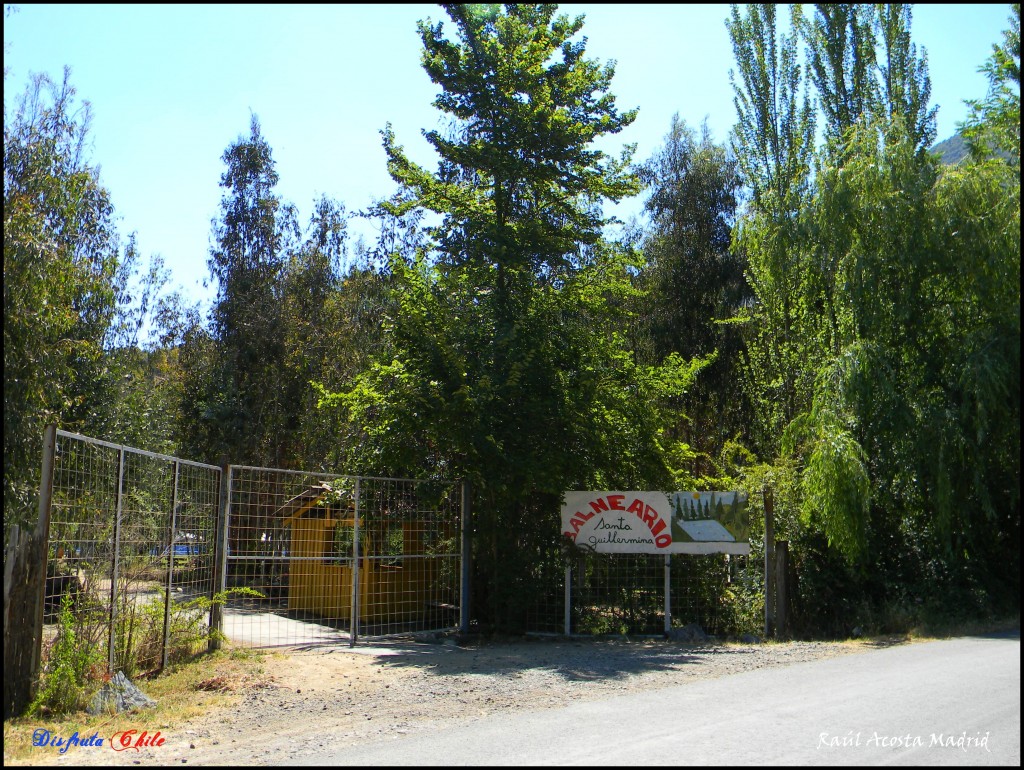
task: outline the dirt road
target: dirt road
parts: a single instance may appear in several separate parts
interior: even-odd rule
[[[456,723],[474,721],[497,712],[535,711],[613,694],[648,690],[741,672],[854,653],[870,648],[867,644],[798,642],[763,644],[711,644],[693,647],[667,641],[516,641],[458,647],[451,639],[370,647],[320,649],[266,656],[261,678],[241,684],[212,682],[209,686],[237,687],[232,705],[210,711],[202,720],[165,728],[163,746],[119,752],[82,751],[49,760],[68,765],[108,764],[286,764],[323,749],[389,739]]]

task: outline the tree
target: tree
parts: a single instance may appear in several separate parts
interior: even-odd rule
[[[279,385],[282,411],[287,416],[286,429],[276,438],[283,446],[281,455],[287,465],[306,468],[323,465],[339,437],[323,430],[322,415],[317,415],[315,407],[317,395],[309,383],[328,379],[327,370],[339,368],[341,353],[333,342],[352,328],[352,318],[338,318],[331,310],[336,307],[336,298],[344,289],[342,267],[347,248],[347,217],[344,205],[323,196],[316,202],[303,243],[288,255],[283,269],[281,295],[281,318],[285,351]]]
[[[278,180],[270,146],[262,136],[257,116],[252,116],[249,137],[239,137],[221,156],[227,168],[219,183],[227,190],[220,203],[220,217],[212,223],[214,243],[207,263],[217,286],[217,295],[211,315],[214,352],[207,360],[217,371],[201,375],[207,389],[197,392],[190,386],[185,390],[199,399],[185,406],[206,425],[207,444],[197,447],[208,460],[219,461],[227,457],[237,462],[264,463],[280,467],[283,462],[281,437],[289,426],[281,404],[280,379],[284,370],[285,352],[282,319],[282,279],[288,248],[298,229],[293,207],[283,204],[273,190]],[[198,330],[187,337],[198,344],[203,335]]]
[[[738,74],[730,70],[738,118],[731,141],[744,183],[751,192],[750,206],[735,228],[734,248],[742,250],[747,259],[747,278],[757,301],[746,327],[747,356],[742,366],[755,416],[751,439],[758,452],[769,457],[775,453],[784,427],[809,401],[810,384],[802,374],[808,350],[803,349],[796,325],[805,318],[806,272],[796,230],[797,215],[808,193],[814,148],[814,114],[804,84],[804,72],[798,60],[797,34],[779,35],[774,5],[749,5],[744,16],[735,5],[726,23],[733,45]]]
[[[924,152],[934,141],[936,107],[929,107],[930,89],[926,52],[918,56],[916,47],[911,41],[912,10],[910,4],[818,4],[813,19],[808,19],[794,7],[794,22],[806,46],[810,77],[816,89],[818,105],[824,118],[825,145],[834,151],[843,145],[846,132],[867,116],[885,114],[891,119],[902,118],[918,152]]]
[[[740,182],[736,159],[712,140],[705,123],[700,136],[675,115],[663,147],[643,167],[640,174],[650,193],[645,205],[651,224],[642,244],[646,265],[640,282],[651,293],[648,308],[642,319],[641,347],[651,347],[646,356],[653,363],[674,352],[686,358],[715,356],[683,401],[681,412],[694,416],[693,424],[680,426],[682,436],[709,457],[717,457],[728,440],[744,431],[750,412],[745,407],[738,368],[742,342],[736,325],[719,323],[741,311],[752,297],[744,275],[745,262],[742,251],[732,249],[732,227],[735,221]],[[702,475],[714,475],[705,460]]]
[[[837,4],[816,4],[813,19],[807,19],[799,12],[794,15],[794,23],[807,45],[810,77],[818,93],[818,104],[823,113],[825,138],[832,143],[842,140],[844,134],[865,114],[872,112],[879,102],[880,96],[873,74],[875,62],[875,39],[871,21],[872,7],[866,4]]]
[[[115,282],[120,256],[109,195],[84,154],[89,126],[89,104],[77,104],[67,69],[59,86],[43,74],[34,77],[12,114],[4,113],[4,523],[24,525],[32,520],[43,426],[53,420],[70,429],[88,430],[100,401],[100,384],[103,378],[103,342],[115,310]]]
[[[961,129],[975,157],[986,157],[993,147],[1006,154],[1019,174],[1020,164],[1020,90],[1019,76],[1020,54],[1019,34],[1020,18],[1020,4],[1011,4],[1010,28],[1003,33],[1003,45],[993,44],[993,54],[980,69],[989,79],[989,90],[984,100],[967,100],[971,112]]]
[[[848,287],[841,297],[849,322],[840,353],[819,370],[813,409],[793,422],[790,430],[804,442],[806,512],[824,517],[827,530],[847,553],[862,553],[871,544],[897,539],[921,539],[906,550],[940,562],[958,579],[991,579],[990,568],[1007,537],[1019,530],[1019,485],[1014,449],[1019,441],[1019,243],[1019,183],[997,163],[938,171],[935,160],[920,155],[915,138],[898,121],[884,128],[885,143],[876,141],[881,128],[868,122],[851,133],[843,166],[824,166],[808,214],[820,222],[848,222],[850,237],[821,244],[823,248],[839,248],[840,279]],[[898,558],[883,548],[874,560],[884,565]],[[815,230],[819,238],[828,238],[823,226]]]
[[[798,57],[796,33],[781,36],[777,30],[776,7],[772,5],[750,5],[743,16],[735,4],[726,23],[732,42],[738,73],[730,70],[738,119],[732,139],[732,146],[746,184],[752,192],[754,208],[780,216],[797,210],[803,193],[807,187],[814,148],[814,117],[809,99],[800,93],[804,76]]]
[[[784,441],[770,452],[780,477],[796,471],[787,491],[804,516],[792,536],[803,601],[814,604],[816,589],[828,589],[833,597],[879,604],[908,602],[911,595],[931,598],[983,594],[1019,601],[1019,559],[1014,550],[1019,524],[1019,175],[998,160],[942,170],[925,150],[934,134],[926,61],[911,44],[909,10],[899,5],[871,10],[875,51],[866,44],[868,8],[823,9],[814,28],[800,21],[826,123],[826,137],[797,208],[780,209],[773,200],[758,196],[740,221],[740,242],[747,246],[755,295],[754,319],[766,319],[751,349],[751,398],[770,401],[786,374],[766,351],[791,349],[792,381],[803,384],[788,413],[775,412]],[[752,146],[770,146],[777,133],[751,110],[742,114],[739,134]],[[760,65],[743,83],[773,82]],[[778,303],[778,286],[792,286],[789,303]],[[738,50],[750,61],[748,37],[740,33]],[[773,320],[773,308],[780,308],[781,323]],[[773,99],[771,89],[763,89],[760,98]],[[863,32],[843,37],[855,25]]]
[[[902,119],[917,152],[922,153],[932,146],[935,138],[937,107],[929,106],[931,87],[927,66],[927,54],[923,49],[919,58],[915,45],[911,41],[912,10],[910,4],[878,4],[874,6],[878,44],[881,49],[877,55],[882,108],[890,120]]]
[[[387,206],[397,216],[419,208],[438,213],[442,222],[432,229],[432,248],[411,261],[391,259],[393,314],[386,318],[386,346],[348,391],[324,394],[322,404],[340,406],[367,436],[360,448],[361,467],[378,471],[468,477],[475,488],[475,602],[484,620],[521,628],[526,605],[539,594],[538,572],[558,550],[558,509],[562,491],[589,485],[653,483],[670,486],[689,449],[666,435],[665,403],[691,383],[699,366],[674,355],[665,366],[638,365],[624,345],[624,330],[643,309],[644,296],[632,286],[633,255],[602,240],[602,199],[616,200],[640,189],[626,151],[616,160],[590,146],[600,136],[616,133],[633,120],[635,112],[619,113],[609,89],[614,69],[584,58],[586,41],[574,42],[584,20],[555,17],[554,6],[512,5],[506,7],[444,6],[455,27],[456,39],[447,38],[443,24],[420,23],[424,68],[442,90],[434,104],[457,121],[452,134],[424,133],[441,158],[435,174],[410,161],[389,127],[383,133],[390,174],[401,185],[406,201]]]

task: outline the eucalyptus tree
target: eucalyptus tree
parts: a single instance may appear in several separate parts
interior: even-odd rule
[[[282,202],[274,191],[278,178],[270,146],[261,133],[259,120],[252,116],[249,136],[241,136],[225,150],[222,159],[226,166],[219,185],[226,190],[221,200],[219,217],[212,222],[213,243],[207,264],[218,289],[211,314],[211,335],[217,351],[210,362],[216,373],[195,376],[205,378],[206,388],[196,402],[186,405],[206,427],[209,445],[202,447],[204,457],[216,461],[228,456],[236,462],[281,464],[283,460],[280,436],[286,425],[279,385],[285,360],[282,314],[282,279],[287,253],[298,231],[294,208]],[[188,337],[191,341],[203,337],[199,331]]]
[[[714,143],[705,122],[700,134],[675,115],[663,145],[640,170],[648,192],[645,207],[651,221],[642,242],[645,265],[639,281],[649,293],[648,307],[640,322],[639,353],[654,363],[673,353],[689,358],[715,356],[685,397],[678,431],[705,456],[701,464],[702,475],[714,475],[711,458],[717,458],[727,441],[745,432],[750,417],[738,370],[744,349],[737,325],[723,322],[744,309],[752,297],[744,275],[745,261],[742,249],[732,249],[732,234],[741,186],[737,160],[725,146]]]
[[[310,385],[310,381],[327,379],[326,371],[337,367],[337,347],[333,342],[350,327],[350,319],[338,319],[331,311],[335,296],[344,289],[343,267],[348,251],[348,215],[342,203],[323,196],[316,202],[303,241],[286,255],[281,274],[281,325],[284,347],[284,354],[278,383],[280,406],[285,420],[276,439],[282,446],[280,456],[285,465],[307,468],[320,466],[325,462],[332,442],[321,430],[321,420],[315,409],[317,395]]]
[[[100,402],[103,374],[103,342],[116,311],[116,278],[121,257],[109,194],[86,155],[90,111],[88,103],[77,105],[67,69],[59,85],[43,74],[34,77],[12,111],[4,113],[4,522],[25,524],[34,517],[32,501],[37,487],[43,425],[52,420],[69,429],[88,430]]]

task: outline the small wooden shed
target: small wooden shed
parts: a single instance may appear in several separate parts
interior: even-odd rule
[[[446,554],[436,553],[445,533],[438,532],[438,523],[416,520],[389,520],[389,511],[383,511],[369,522],[361,515],[359,537],[359,621],[411,621],[422,617],[444,600],[438,584]],[[353,542],[355,518],[352,503],[330,503],[326,499],[334,489],[327,483],[319,483],[310,487],[283,505],[277,512],[290,529],[288,607],[294,610],[307,611],[330,619],[351,619],[352,610]]]

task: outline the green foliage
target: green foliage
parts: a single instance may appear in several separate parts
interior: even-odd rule
[[[989,79],[989,89],[984,100],[967,100],[966,104],[971,108],[971,112],[961,129],[976,159],[987,157],[993,149],[1005,154],[1018,174],[1020,170],[1020,87],[1019,77],[1020,55],[1019,31],[1020,21],[1020,4],[1011,4],[1010,28],[1003,32],[1003,44],[993,44],[993,54],[980,69]]]
[[[47,652],[39,691],[28,714],[62,714],[85,708],[87,697],[98,687],[107,671],[107,645],[109,630],[109,615],[84,598],[73,608],[71,596],[65,595],[62,600],[55,639]],[[115,630],[114,670],[124,671],[129,680],[162,666],[165,613],[164,597],[149,602],[141,601],[124,581],[119,595],[127,598],[120,604]],[[223,635],[208,626],[206,621],[213,605],[224,605],[230,595],[265,597],[251,588],[235,588],[210,596],[200,596],[185,602],[173,603],[170,612],[167,639],[168,662],[172,664],[187,660],[204,651],[211,637],[223,639]]]
[[[825,142],[834,149],[841,147],[849,130],[866,115],[881,115],[904,120],[913,145],[919,151],[924,151],[934,141],[936,107],[929,107],[930,85],[925,54],[918,56],[910,34],[912,12],[910,4],[818,4],[813,18],[807,19],[794,7],[794,23],[806,44],[810,77],[818,94],[818,103],[824,118]]]
[[[867,4],[816,4],[813,18],[808,19],[795,9],[794,24],[807,45],[810,77],[819,95],[818,105],[823,113],[826,139],[832,141],[842,140],[843,134],[864,114],[874,110],[880,97],[872,72],[875,62],[875,42],[871,21],[872,7]]]
[[[911,41],[912,4],[875,4],[873,8],[878,50],[876,57],[883,114],[890,119],[904,120],[910,142],[919,153],[930,147],[935,138],[937,106],[929,107],[931,87],[927,69],[927,56],[924,51],[918,56],[916,47]]]
[[[121,671],[130,679],[141,673],[145,673],[162,667],[166,607],[164,596],[141,604],[134,596],[122,605],[117,617],[115,660],[114,669]],[[182,662],[204,652],[211,638],[224,639],[223,635],[207,623],[211,609],[216,605],[223,605],[230,596],[266,597],[259,592],[246,586],[215,593],[213,597],[199,596],[184,602],[172,602],[167,628],[167,652],[169,665]]]
[[[183,375],[177,389],[186,451],[211,462],[236,461],[283,467],[322,467],[344,455],[357,436],[347,435],[348,428],[314,409],[318,396],[310,382],[340,387],[360,369],[382,333],[377,322],[386,276],[371,266],[375,256],[363,249],[361,262],[342,273],[348,258],[348,215],[343,204],[324,196],[316,201],[305,232],[299,227],[297,210],[273,192],[278,180],[272,151],[254,116],[247,136],[240,137],[224,152],[223,196],[208,265],[219,290],[207,327],[195,316],[187,320],[181,335],[180,359]],[[404,222],[383,218],[381,242],[402,243]]]
[[[85,155],[89,123],[88,105],[77,106],[67,71],[59,86],[44,75],[34,77],[12,113],[4,111],[4,527],[32,522],[43,427],[49,421],[60,421],[63,427],[82,430],[93,424],[91,414],[102,401],[104,372],[102,344],[115,309],[115,276],[120,259],[110,199]]]
[[[744,430],[750,417],[738,369],[743,347],[738,325],[717,322],[736,314],[751,295],[744,276],[743,252],[731,250],[731,226],[734,222],[740,182],[736,162],[724,147],[713,144],[705,124],[700,135],[675,116],[663,147],[640,171],[650,193],[645,205],[652,222],[641,242],[646,263],[636,282],[648,292],[647,309],[638,319],[632,345],[639,360],[658,362],[673,353],[686,358],[707,358],[708,365],[675,406],[680,420],[672,432],[704,456],[689,467],[693,476],[715,476],[714,460],[725,443]]]
[[[278,384],[284,367],[285,339],[282,315],[282,278],[288,249],[298,230],[295,211],[273,192],[278,180],[270,145],[262,136],[258,119],[252,116],[249,135],[240,137],[221,156],[226,168],[220,183],[226,192],[221,201],[219,219],[213,222],[213,240],[208,265],[217,286],[217,297],[211,315],[212,327],[208,342],[199,328],[185,338],[198,349],[188,357],[198,366],[188,371],[195,380],[186,386],[184,407],[203,427],[202,456],[215,462],[228,455],[237,462],[283,466],[282,443],[278,440],[288,422],[282,401],[284,395]]]
[[[44,713],[57,714],[69,713],[85,706],[85,699],[105,668],[101,650],[76,631],[77,622],[72,609],[72,598],[68,595],[63,595],[57,625],[57,634],[48,655],[37,695],[27,712],[31,715]]]
[[[33,521],[43,427],[51,421],[66,429],[162,451],[172,451],[176,440],[176,354],[171,346],[180,317],[187,312],[179,294],[164,291],[169,277],[159,258],[152,258],[148,272],[137,276],[140,258],[134,234],[121,250],[111,202],[87,156],[90,116],[89,103],[77,104],[67,71],[59,85],[43,75],[34,77],[12,113],[5,110],[4,169],[4,525]],[[146,345],[141,333],[148,328],[153,335],[165,335],[159,343]]]
[[[757,453],[766,457],[778,452],[778,441],[786,425],[809,402],[807,378],[801,376],[808,354],[797,326],[805,317],[803,304],[805,271],[800,253],[794,246],[798,241],[797,216],[808,193],[814,146],[815,118],[805,86],[804,71],[798,61],[797,33],[778,34],[775,5],[750,5],[743,15],[735,5],[727,23],[739,73],[730,72],[739,120],[733,132],[732,145],[744,182],[752,193],[751,205],[734,230],[733,249],[746,257],[748,282],[757,302],[741,315],[747,353],[741,369],[753,412],[751,443]]]
[[[421,23],[425,70],[443,88],[435,104],[456,120],[450,136],[425,133],[442,158],[435,174],[410,162],[389,128],[382,133],[390,171],[403,193],[381,207],[398,217],[426,209],[442,216],[427,246],[415,255],[395,254],[389,261],[383,345],[346,389],[321,388],[320,406],[333,407],[362,432],[362,441],[351,443],[346,467],[388,474],[469,478],[475,491],[477,570],[474,594],[483,621],[519,627],[521,610],[532,593],[540,550],[555,548],[559,497],[565,489],[671,485],[685,476],[690,448],[669,430],[679,400],[706,361],[673,356],[655,364],[639,363],[627,348],[626,333],[647,310],[647,294],[634,286],[636,255],[601,240],[601,201],[635,193],[640,185],[628,166],[628,149],[617,161],[590,147],[593,140],[629,125],[635,112],[619,113],[608,90],[614,69],[584,59],[585,43],[572,41],[583,21],[554,16],[554,7],[517,5],[480,14],[461,6],[447,7],[458,37],[448,40],[442,24]]]
[[[732,41],[738,72],[729,71],[735,94],[734,100],[739,120],[734,130],[733,148],[745,182],[751,189],[755,209],[779,215],[797,210],[808,179],[813,149],[814,117],[808,95],[799,96],[804,74],[798,59],[796,32],[783,36],[777,33],[776,6],[751,4],[743,15],[735,4],[726,23]]]
[[[893,619],[940,591],[975,591],[979,586],[1008,598],[1019,597],[1018,558],[1010,545],[1019,535],[1019,309],[1019,176],[999,159],[940,170],[924,151],[934,134],[926,62],[910,41],[910,10],[904,6],[820,6],[813,22],[795,12],[794,22],[808,48],[810,73],[825,120],[825,143],[815,156],[815,172],[789,207],[762,193],[787,154],[743,165],[755,197],[739,223],[737,245],[746,251],[755,302],[749,313],[746,381],[755,411],[753,446],[776,468],[788,467],[786,524],[797,571],[798,625],[843,631],[844,624],[888,606]],[[763,117],[776,114],[767,84],[778,82],[770,41],[756,43],[770,16],[758,10],[743,23],[737,10],[730,26],[744,79],[736,86],[741,109],[737,147],[788,147],[778,139],[789,136]],[[1007,40],[1001,62],[1012,62],[1012,35]],[[752,107],[752,93],[765,100],[761,113]],[[792,73],[788,93],[797,91]],[[1012,63],[1001,77],[1012,78]]]

